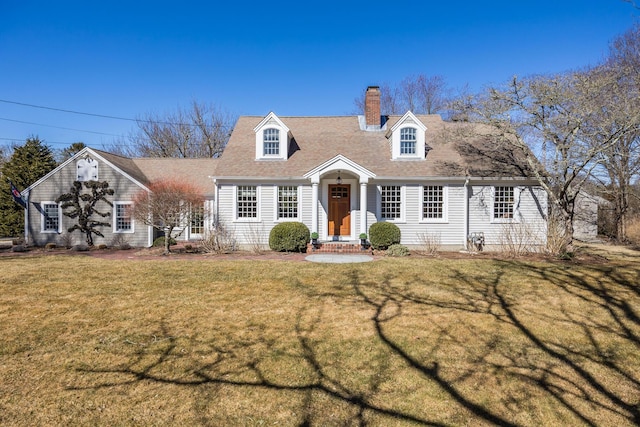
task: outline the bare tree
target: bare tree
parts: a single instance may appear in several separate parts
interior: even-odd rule
[[[430,76],[419,74],[420,75],[407,77],[394,87],[387,84],[380,85],[381,95],[380,103],[382,114],[389,115],[396,115],[403,114],[409,110],[416,114],[435,114],[443,112],[447,104],[447,89],[444,77],[438,75]],[[364,111],[365,99],[364,91],[361,96],[355,99],[354,103],[358,111]]]
[[[600,185],[600,190],[613,204],[613,218],[616,228],[616,238],[621,241],[628,240],[626,230],[631,203],[632,184],[640,175],[640,125],[637,112],[640,111],[640,24],[636,24],[612,43],[609,56],[604,64],[592,71],[599,78],[607,78],[615,82],[610,91],[604,95],[599,120],[594,125],[602,128],[600,133],[607,134],[623,132],[621,138],[608,150],[601,153],[601,161],[595,175]],[[600,139],[595,139],[594,144],[601,144]]]
[[[416,112],[424,114],[434,114],[441,113],[444,109],[446,105],[446,83],[444,77],[439,75],[429,76],[422,74],[408,79],[403,86],[406,89],[403,91],[405,104],[407,106],[411,105],[410,110]]]
[[[600,123],[604,100],[615,88],[615,80],[606,74],[599,74],[589,70],[544,76],[536,76],[524,79],[514,78],[502,88],[491,88],[473,99],[463,99],[458,102],[460,110],[466,109],[465,116],[489,124],[496,137],[508,142],[516,150],[522,151],[540,184],[547,192],[551,201],[552,217],[560,221],[563,244],[559,246],[563,250],[569,250],[572,242],[576,199],[583,186],[602,160],[602,155],[623,139],[633,128],[640,111],[612,132]],[[535,157],[534,152],[538,154],[540,161]]]
[[[170,254],[170,243],[175,228],[189,226],[195,218],[202,214],[202,207],[204,200],[201,190],[189,183],[171,179],[156,181],[148,185],[149,191],[143,190],[136,194],[133,199],[132,214],[135,219],[164,233],[165,254]]]
[[[162,116],[151,114],[140,117],[137,121],[138,129],[130,135],[130,143],[128,147],[119,147],[117,152],[131,156],[152,157],[201,158],[214,158],[220,156],[226,145],[235,121],[235,117],[212,106],[193,101],[189,109],[178,108],[175,112]]]

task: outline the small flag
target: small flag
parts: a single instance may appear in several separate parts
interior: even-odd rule
[[[27,205],[25,201],[16,187],[10,180],[9,182],[11,187],[11,191],[14,201],[20,205],[25,209],[27,208]]]

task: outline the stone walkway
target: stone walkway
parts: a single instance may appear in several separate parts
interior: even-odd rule
[[[368,262],[373,261],[374,257],[367,255],[341,254],[337,253],[325,253],[323,254],[315,254],[306,256],[305,259],[308,261],[320,263],[357,263]]]

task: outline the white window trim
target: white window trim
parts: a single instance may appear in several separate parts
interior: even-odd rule
[[[398,129],[398,154],[399,158],[419,158],[418,149],[419,143],[418,139],[419,131],[418,127],[407,125]],[[415,153],[402,153],[402,137],[401,139],[403,129],[413,129],[415,138],[413,141]]]
[[[426,133],[427,128],[411,111],[407,111],[404,115],[391,129],[391,140],[392,144],[391,156],[392,160],[407,161],[412,161],[425,160]],[[400,154],[400,134],[402,128],[414,128],[416,131],[416,154]]]
[[[202,225],[202,233],[194,233],[192,230],[193,225],[191,220],[189,223],[185,237],[188,239],[202,238],[206,234],[208,221],[207,206],[207,200],[202,205],[202,216],[203,214],[202,220],[203,224]],[[193,215],[191,218],[193,219]]]
[[[281,222],[299,222],[301,215],[301,186],[297,184],[293,184],[289,185],[275,185],[274,190],[274,222],[278,223]],[[293,218],[279,218],[279,186],[293,186],[297,187],[297,216]]]
[[[233,216],[234,220],[231,222],[238,223],[252,223],[261,222],[261,186],[254,184],[244,184],[242,185],[234,185],[233,195]],[[251,186],[256,187],[256,218],[238,218],[238,186]]]
[[[62,212],[61,205],[54,201],[41,201],[40,203],[41,211],[40,209],[41,227],[41,233],[50,234],[60,234],[62,229]],[[57,230],[45,230],[45,224],[44,205],[46,204],[54,204],[58,206],[58,226]]]
[[[507,184],[503,185],[493,185],[491,188],[491,207],[490,211],[491,219],[491,223],[500,224],[519,223],[521,219],[520,216],[520,211],[519,207],[520,203],[520,199],[521,187]],[[514,192],[513,211],[513,218],[495,218],[495,193],[496,187],[512,187]]]
[[[289,129],[275,114],[271,112],[254,128],[255,136],[255,160],[268,160],[272,161],[283,160],[287,160],[288,156],[289,140]],[[279,155],[272,154],[270,155],[264,155],[264,129],[275,129],[279,131]]]
[[[406,205],[406,185],[393,183],[386,183],[377,185],[377,191],[378,195],[377,200],[377,210],[376,214],[379,221],[383,222],[387,222],[399,224],[407,222],[406,221],[405,209]],[[400,195],[401,199],[400,206],[400,218],[394,219],[382,219],[382,186],[400,186]]]
[[[112,225],[112,232],[115,234],[133,234],[135,231],[135,221],[132,215],[131,217],[131,230],[117,230],[117,205],[128,205],[133,206],[133,202],[129,201],[114,201],[113,204],[113,211],[112,218],[113,218]]]
[[[261,158],[270,159],[270,158],[274,159],[278,159],[282,158],[282,133],[283,133],[281,129],[275,126],[266,126],[261,130],[262,138],[262,151]],[[278,132],[278,154],[265,154],[265,141],[264,137],[266,131],[272,129]],[[268,142],[274,142],[273,140]]]
[[[435,183],[433,184],[421,185],[419,191],[420,199],[418,217],[420,218],[419,223],[425,223],[423,224],[434,223],[448,223],[448,209],[449,187],[444,184]],[[427,218],[423,216],[424,210],[424,188],[430,186],[441,186],[443,191],[443,218]]]

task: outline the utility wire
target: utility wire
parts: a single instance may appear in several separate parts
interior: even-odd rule
[[[93,134],[109,136],[120,137],[121,135],[112,134],[108,133],[93,131],[77,129],[57,126],[53,125],[49,125],[31,122],[11,119],[4,118],[0,117],[0,120],[11,122],[41,126],[54,128],[58,129],[75,131],[80,132],[84,132]]]
[[[171,122],[150,120],[129,118],[123,117],[91,113],[72,110],[58,108],[38,105],[8,100],[0,99],[0,102],[10,104],[42,109],[67,113],[83,115],[118,120],[129,121],[139,123],[153,123],[167,125],[172,125],[191,126],[195,127],[198,125],[191,123],[175,123]],[[227,128],[230,126],[221,126]]]
[[[135,119],[106,115],[91,113],[77,111],[57,108],[37,105],[19,102],[15,101],[5,100],[0,99],[0,102],[11,104],[43,109],[68,113],[84,115],[96,117],[106,118],[118,120],[132,121],[134,122],[139,121]]]

